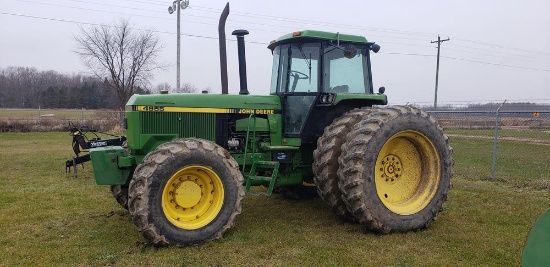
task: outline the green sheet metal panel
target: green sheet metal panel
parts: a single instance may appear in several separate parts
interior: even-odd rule
[[[238,95],[216,94],[154,94],[152,95],[133,95],[127,103],[128,109],[135,107],[145,106],[149,112],[154,111],[168,110],[174,107],[197,108],[234,109],[261,109],[274,110],[274,114],[281,110],[281,105],[279,96],[269,95]],[[229,111],[214,111],[211,113],[234,113]],[[256,113],[260,115],[265,113]],[[208,113],[208,111],[202,113]]]
[[[251,132],[255,130],[258,131],[266,132],[270,130],[268,121],[267,119],[259,118],[251,118],[250,121],[250,129],[249,126],[249,120],[248,118],[246,119],[241,119],[236,121],[236,131],[247,131],[249,128]]]
[[[542,216],[538,218],[530,232],[525,245],[522,258],[522,263],[524,267],[533,267],[537,266],[545,267],[550,266],[550,208]]]
[[[90,149],[90,153],[95,180],[98,185],[102,185],[125,184],[130,175],[130,171],[125,168],[119,168],[119,157],[127,157],[127,152],[123,147],[117,146],[109,146],[107,147],[103,147]],[[128,164],[125,160],[124,164]]]

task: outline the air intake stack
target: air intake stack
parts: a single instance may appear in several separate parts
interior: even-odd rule
[[[239,64],[240,86],[240,90],[239,94],[243,95],[248,95],[249,93],[248,89],[247,88],[246,65],[245,52],[245,47],[244,36],[250,33],[246,30],[241,30],[243,29],[239,30],[232,31],[232,35],[234,35],[237,37],[238,53]]]

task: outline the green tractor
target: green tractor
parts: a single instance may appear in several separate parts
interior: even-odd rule
[[[122,206],[128,209],[136,227],[149,241],[158,246],[184,246],[221,238],[224,232],[233,226],[236,216],[241,213],[243,196],[253,187],[268,195],[278,191],[290,197],[309,197],[317,193],[340,219],[361,223],[368,229],[382,233],[413,231],[427,227],[441,210],[451,185],[453,163],[448,138],[434,119],[424,111],[409,106],[373,107],[388,104],[383,86],[374,94],[372,84],[370,51],[377,52],[381,47],[361,36],[307,30],[287,34],[268,44],[273,56],[273,63],[270,95],[249,95],[246,85],[246,72],[244,46],[244,30],[233,31],[238,41],[241,89],[238,95],[227,95],[227,81],[224,25],[229,10],[227,5],[220,19],[220,47],[222,75],[222,94],[177,94],[133,95],[126,105],[126,137],[117,137],[125,142],[122,146],[96,140],[89,152],[97,185],[110,185],[113,195]],[[78,157],[72,165],[85,161]],[[76,130],[75,138],[83,134]]]

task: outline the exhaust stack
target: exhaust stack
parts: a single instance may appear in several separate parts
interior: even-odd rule
[[[221,75],[221,82],[222,94],[228,94],[228,84],[227,63],[226,42],[225,29],[225,25],[227,18],[229,14],[229,3],[227,3],[220,17],[218,30],[219,36],[220,63]]]
[[[248,95],[249,93],[247,86],[246,68],[245,49],[244,36],[250,33],[246,30],[241,30],[236,30],[231,33],[237,37],[238,53],[239,66],[240,86],[240,90],[239,94],[243,95]]]

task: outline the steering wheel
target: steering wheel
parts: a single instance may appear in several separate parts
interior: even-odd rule
[[[298,71],[292,70],[289,71],[289,72],[291,76],[295,79],[299,80],[304,79],[308,79],[309,77],[308,75]]]
[[[290,92],[294,92],[296,88],[298,80],[305,79],[309,79],[309,76],[301,72],[293,70],[289,70],[289,75],[293,77],[293,81]]]

